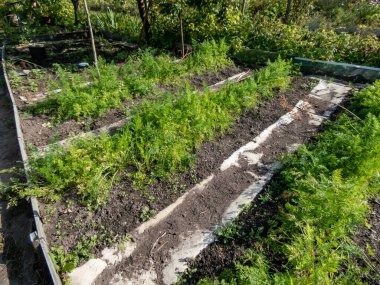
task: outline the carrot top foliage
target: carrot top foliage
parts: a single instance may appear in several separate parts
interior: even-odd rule
[[[59,122],[70,119],[81,120],[96,118],[113,108],[122,108],[122,102],[138,97],[143,97],[149,95],[156,95],[161,92],[155,90],[158,83],[165,84],[177,85],[185,78],[200,74],[206,71],[218,71],[233,63],[228,56],[229,47],[224,41],[219,42],[211,41],[196,45],[194,53],[177,64],[172,57],[166,54],[155,56],[155,51],[151,49],[142,50],[136,55],[131,55],[124,67],[100,61],[99,68],[101,73],[98,78],[96,69],[92,66],[85,75],[67,72],[59,66],[55,66],[58,80],[51,82],[51,89],[62,89],[61,93],[51,92],[47,99],[30,108],[30,112],[34,114],[49,114]]]

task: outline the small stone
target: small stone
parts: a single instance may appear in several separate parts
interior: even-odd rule
[[[19,96],[20,100],[22,100],[24,102],[28,102],[27,98],[24,96]]]
[[[50,122],[46,122],[48,123],[44,123],[43,122],[42,127],[48,128],[51,128],[52,126]]]

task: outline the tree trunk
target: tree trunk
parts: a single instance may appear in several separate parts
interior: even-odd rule
[[[145,37],[146,41],[148,42],[150,41],[152,36],[151,31],[150,25],[148,17],[148,6],[146,1],[144,0],[137,0],[137,3],[140,16],[141,20],[142,20]],[[151,4],[150,5],[151,7]]]
[[[71,0],[72,3],[74,8],[74,14],[75,20],[74,24],[76,27],[79,23],[78,11],[79,5],[79,0]]]
[[[74,25],[77,26],[79,24],[78,13],[79,4],[79,0],[71,0],[72,4],[73,4],[74,12],[75,21]]]
[[[287,3],[287,7],[285,17],[285,23],[288,24],[289,22],[292,5],[293,0],[292,2],[292,0],[288,0]]]
[[[182,57],[183,58],[185,57],[185,53],[184,40],[183,23],[182,18],[182,14],[180,11],[179,17],[180,21],[180,25],[181,41]]]
[[[243,0],[242,7],[242,12],[241,10],[243,16],[244,15],[245,15],[246,6],[247,0]]]

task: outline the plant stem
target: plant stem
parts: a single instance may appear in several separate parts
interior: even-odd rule
[[[247,0],[243,0],[242,7],[242,13],[244,17],[245,14]]]
[[[180,20],[180,26],[181,40],[182,56],[183,59],[185,56],[184,40],[183,28],[183,24],[181,12],[180,12],[179,16]]]
[[[287,3],[287,7],[285,17],[285,23],[288,24],[289,22],[290,14],[293,0],[292,2],[292,0],[288,0]]]

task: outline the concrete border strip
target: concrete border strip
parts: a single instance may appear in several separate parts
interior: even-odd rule
[[[232,76],[226,79],[214,84],[209,87],[212,90],[217,90],[221,87],[228,83],[232,83],[239,82],[251,76],[252,72],[251,70],[248,70]]]

